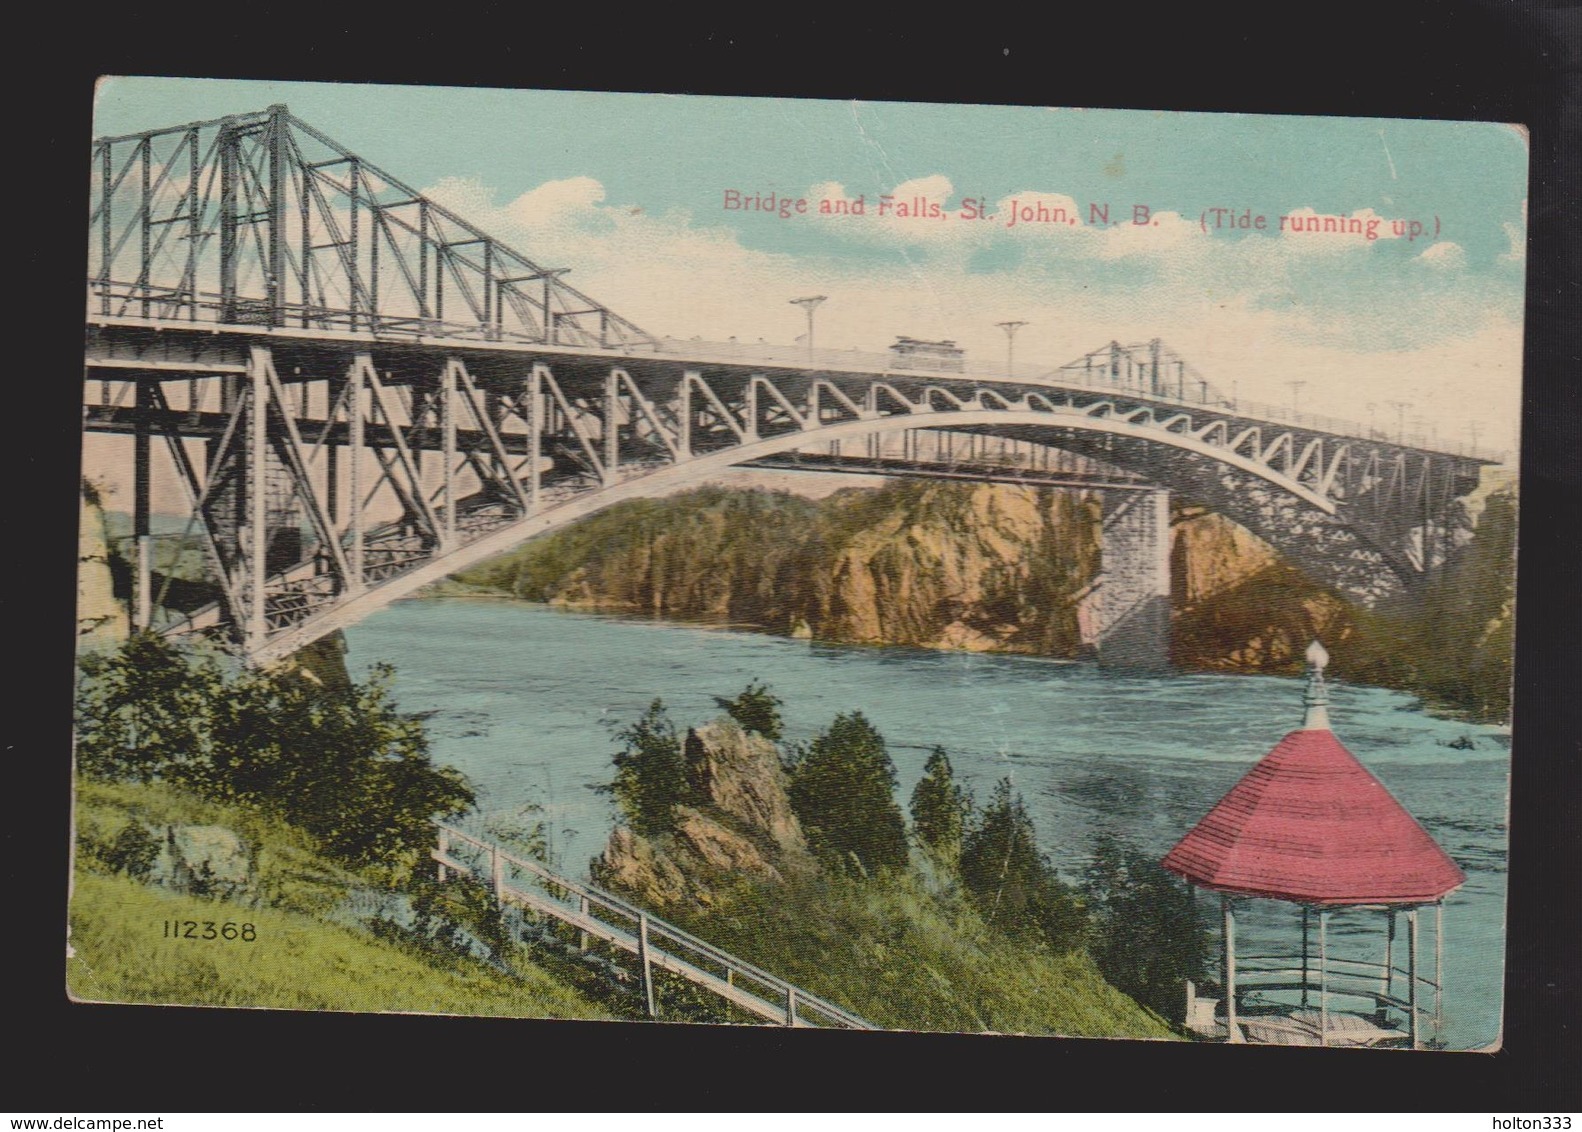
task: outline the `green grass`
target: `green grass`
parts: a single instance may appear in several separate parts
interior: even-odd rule
[[[247,808],[215,804],[163,784],[112,783],[79,777],[76,794],[75,821],[79,850],[78,869],[93,865],[92,847],[107,844],[133,818],[152,828],[172,824],[217,825],[232,830],[255,851],[255,872],[253,892],[256,903],[311,915],[325,915],[342,902],[349,891],[366,886],[366,881],[320,857],[304,832]]]
[[[989,929],[972,909],[950,891],[935,893],[914,873],[866,881],[821,876],[767,889],[738,889],[705,911],[666,910],[690,931],[885,1028],[936,1031],[1154,1038],[1173,1038],[1169,1024],[1106,983],[1089,956],[1081,952],[1054,954],[1039,944],[1009,939]]]
[[[510,975],[475,959],[421,953],[325,918],[354,891],[369,888],[360,878],[318,858],[300,832],[244,810],[207,803],[161,785],[108,784],[79,781],[77,825],[79,847],[70,912],[72,954],[67,963],[67,987],[73,997],[84,1001],[551,1018],[609,1018],[611,1014],[537,965],[516,955]],[[179,893],[110,872],[90,847],[111,840],[134,817],[147,825],[186,823],[222,825],[240,835],[255,851],[255,882],[244,899],[212,900]],[[171,919],[254,925],[254,941],[165,938],[163,924]]]
[[[603,1018],[609,1015],[535,967],[526,967],[515,979],[475,961],[458,959],[448,969],[358,932],[296,912],[199,899],[148,886],[125,877],[78,872],[71,905],[72,955],[67,962],[67,985],[72,997],[85,1001],[374,1012],[407,1012],[542,1018]],[[253,942],[162,938],[165,920],[252,923],[257,937]]]

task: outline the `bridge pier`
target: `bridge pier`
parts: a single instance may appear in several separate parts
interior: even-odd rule
[[[134,469],[134,563],[133,626],[140,631],[150,628],[153,622],[152,595],[151,478],[151,438],[150,417],[152,409],[149,382],[137,381],[135,394]]]
[[[1083,620],[1085,643],[1092,647],[1101,666],[1157,670],[1169,667],[1171,610],[1170,593],[1170,498],[1167,489],[1150,488],[1141,490],[1107,490],[1103,492],[1101,531],[1102,570],[1087,600]]]

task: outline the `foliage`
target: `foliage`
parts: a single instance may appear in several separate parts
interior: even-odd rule
[[[463,874],[454,877],[442,884],[428,876],[414,875],[409,882],[408,890],[412,897],[413,924],[401,929],[388,920],[375,923],[376,935],[410,944],[418,951],[437,956],[466,957],[475,954],[474,940],[481,944],[495,961],[505,964],[512,952],[513,944],[504,922],[501,906],[490,888],[473,877]]]
[[[972,798],[966,790],[955,782],[950,761],[943,747],[935,746],[925,765],[924,774],[912,793],[909,807],[914,829],[920,842],[946,864],[953,865],[958,861],[966,821],[973,808]]]
[[[1479,719],[1500,720],[1509,719],[1513,665],[1517,501],[1514,488],[1489,493],[1472,538],[1453,552],[1419,597],[1414,656],[1419,686],[1435,698],[1457,706]]]
[[[1034,827],[1021,796],[1014,791],[1009,778],[999,780],[989,803],[964,834],[959,866],[963,882],[987,923],[1013,936],[1045,940],[1057,953],[1082,946],[1086,927],[1086,915],[1074,893],[1058,877],[1055,869],[1037,846]]]
[[[616,734],[623,747],[614,755],[615,777],[609,788],[634,832],[648,836],[664,833],[674,826],[673,807],[686,799],[689,793],[687,770],[681,742],[661,700],[656,697],[641,718]]]
[[[549,828],[542,817],[543,807],[534,801],[521,805],[511,816],[495,815],[483,822],[484,837],[505,849],[541,862],[552,867],[559,865],[552,847]]]
[[[134,878],[144,878],[151,870],[160,850],[159,843],[139,821],[133,820],[124,826],[104,852],[104,859],[111,868]]]
[[[148,782],[155,778],[176,779],[206,756],[209,736],[206,725],[212,705],[224,696],[225,678],[216,660],[180,650],[158,635],[145,631],[133,633],[117,652],[83,656],[76,705],[77,764],[88,774]]]
[[[526,600],[639,610],[657,615],[787,628],[799,617],[812,623],[819,617],[818,581],[805,552],[808,528],[818,513],[818,504],[789,493],[706,486],[663,499],[627,500],[562,530],[531,541],[507,555],[461,572],[457,577],[465,583],[511,593]]]
[[[1107,981],[1140,1003],[1179,1023],[1184,1019],[1186,981],[1201,979],[1212,957],[1208,919],[1195,902],[1190,888],[1142,850],[1107,833],[1098,836],[1082,888],[1095,923],[1089,949]]]
[[[432,819],[460,814],[474,804],[473,791],[458,771],[432,764],[422,723],[399,713],[389,694],[390,668],[379,666],[368,682],[336,690],[287,671],[227,670],[214,658],[201,656],[150,634],[138,634],[115,654],[85,658],[77,702],[78,763],[88,776],[148,783],[156,778],[215,801],[238,804],[276,815],[309,833],[328,854],[356,866],[377,866],[403,876],[424,856],[432,839]]]
[[[894,797],[897,776],[883,737],[860,711],[838,715],[827,729],[793,757],[789,798],[810,846],[828,865],[872,876],[883,869],[904,869],[909,861],[904,820]]]
[[[779,709],[783,705],[783,701],[771,693],[768,686],[762,682],[750,681],[740,694],[732,699],[715,696],[715,703],[746,731],[755,732],[772,741],[777,741],[782,737],[783,727]]]

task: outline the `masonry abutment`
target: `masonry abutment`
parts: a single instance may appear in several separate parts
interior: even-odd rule
[[[1170,495],[1166,489],[1102,492],[1101,547],[1102,569],[1092,594],[1091,641],[1100,665],[1157,670],[1169,667],[1171,608],[1170,527]]]

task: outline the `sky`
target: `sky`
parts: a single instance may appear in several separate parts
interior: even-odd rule
[[[95,135],[127,133],[287,104],[294,115],[543,265],[572,268],[566,281],[654,334],[790,344],[807,326],[792,297],[828,295],[815,317],[818,347],[884,350],[897,335],[954,340],[973,358],[1002,363],[1007,341],[996,323],[1017,319],[1016,360],[1058,366],[1108,342],[1162,338],[1222,391],[1303,410],[1419,430],[1514,452],[1518,438],[1528,142],[1519,128],[1493,123],[1363,119],[115,77],[100,84]],[[1361,234],[1282,230],[1281,219],[1338,217],[1361,222]],[[728,203],[791,199],[791,215]]]

